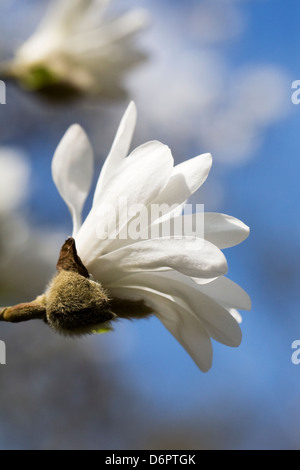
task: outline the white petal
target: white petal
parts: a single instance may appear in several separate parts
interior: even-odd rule
[[[100,18],[100,14],[102,13],[105,6],[110,0],[52,0],[49,4],[47,9],[38,26],[31,36],[24,43],[17,51],[17,59],[20,63],[25,62],[33,63],[36,61],[50,60],[51,55],[63,52],[66,48],[66,45],[70,42],[69,39],[72,34],[82,30],[88,13],[91,14],[93,9],[97,9],[96,15]],[[88,28],[94,27],[89,17],[85,27]],[[54,61],[55,66],[54,70],[57,70],[57,62]],[[70,81],[73,81],[71,76]],[[93,16],[95,18],[95,11]]]
[[[127,277],[115,284],[117,287],[128,285],[153,289],[176,298],[177,302],[187,309],[199,319],[208,332],[215,340],[228,346],[235,347],[239,346],[242,338],[240,327],[228,310],[223,307],[211,298],[201,292],[197,285],[189,278],[175,271],[160,273],[142,273]]]
[[[98,199],[104,187],[119,168],[123,160],[128,154],[129,149],[136,124],[137,112],[134,102],[131,102],[128,107],[122,119],[117,132],[109,154],[103,165],[96,188],[94,198],[93,204],[97,204]]]
[[[242,317],[239,312],[235,309],[228,309],[229,312],[238,323],[241,324],[242,322]]]
[[[108,38],[110,42],[114,42],[122,40],[128,40],[128,38],[136,33],[146,26],[149,20],[148,13],[143,9],[139,8],[135,8],[130,10],[121,16],[111,21],[104,26],[104,33]]]
[[[120,206],[120,201],[125,201],[129,209],[138,204],[148,205],[159,193],[166,184],[170,176],[173,166],[173,158],[169,148],[165,145],[159,142],[153,141],[140,146],[131,153],[129,157],[125,158],[104,192],[99,192],[97,200],[97,204],[94,204],[92,209],[81,229],[76,240],[78,251],[84,263],[87,265],[97,258],[104,252],[110,251],[109,245],[116,241],[108,238],[115,231],[114,239],[133,216],[124,212],[124,207]],[[107,234],[106,239],[100,242],[96,234],[105,231]],[[110,209],[104,213],[104,212],[106,208]]]
[[[204,212],[203,214],[201,213],[199,218],[197,213],[180,215],[172,214],[173,222],[175,223],[170,223],[169,214],[156,222],[157,229],[163,233],[163,228],[170,227],[170,234],[175,236],[183,234],[186,236],[194,236],[203,237],[221,249],[227,248],[238,244],[248,237],[249,233],[249,227],[239,220],[233,217],[224,214]]]
[[[164,325],[183,347],[203,372],[207,372],[211,367],[213,354],[211,341],[207,332],[198,319],[194,317],[191,313],[180,306],[170,299],[163,296],[156,292],[151,292],[145,289],[126,288],[124,289],[112,289],[111,293],[122,298],[127,298],[135,300],[143,299],[154,310],[156,315]]]
[[[221,249],[231,247],[240,243],[248,237],[249,233],[249,227],[242,222],[238,219],[225,214],[215,213],[210,213],[208,212],[204,214],[204,228],[205,238],[217,246]]]
[[[202,371],[207,372],[211,367],[213,354],[211,341],[206,330],[198,320],[194,316],[190,315],[188,311],[181,308],[174,303],[171,306],[169,301],[169,310],[165,305],[157,314],[157,316],[164,325],[184,348]]]
[[[76,28],[79,22],[82,22],[83,16],[93,2],[85,0],[55,0],[51,1],[47,10],[41,21],[37,31],[42,32],[52,30],[64,30],[69,32]],[[97,0],[98,8],[103,8],[107,0]]]
[[[251,300],[249,296],[240,286],[224,276],[220,276],[220,277],[213,281],[209,283],[199,285],[199,290],[205,294],[211,297],[216,301],[226,308],[230,308],[246,310],[251,310]],[[194,280],[198,285],[198,279],[196,278]]]
[[[87,55],[97,57],[105,57],[112,49],[112,47],[124,47],[129,46],[129,41],[132,35],[136,34],[140,30],[147,25],[148,16],[144,10],[135,9],[107,23],[103,23],[99,26],[70,37],[70,40],[65,43],[64,48],[65,51],[71,53],[80,59]]]
[[[60,194],[66,203],[71,213],[73,221],[73,237],[80,228],[82,209],[91,186],[93,171],[93,151],[87,136],[84,131],[79,125],[75,124],[70,127],[64,135],[55,152],[52,163],[52,175],[55,183]]]
[[[183,238],[179,239],[175,238],[160,238],[154,239],[146,240],[124,247],[100,257],[99,259],[86,265],[89,271],[93,276],[101,282],[110,283],[124,275],[136,272],[164,270],[167,268],[175,269],[184,274],[196,277],[212,278],[224,274],[227,270],[227,265],[226,260],[222,252],[212,244],[201,239],[195,238]]]
[[[159,196],[153,203],[160,204],[164,203],[169,205],[176,204],[182,204],[204,183],[209,173],[212,163],[212,159],[211,154],[207,153],[188,160],[174,167],[170,180],[165,189],[161,192]]]

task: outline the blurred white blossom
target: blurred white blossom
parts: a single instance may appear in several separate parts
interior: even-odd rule
[[[0,147],[0,186],[1,190],[0,205],[0,214],[9,213],[17,209],[28,195],[30,171],[30,168],[28,160],[24,154],[19,150],[7,147]]]
[[[10,289],[17,289],[19,296],[23,292],[31,292],[43,286],[53,269],[53,257],[57,250],[57,241],[62,237],[54,232],[48,233],[30,226],[24,211],[25,204],[30,192],[31,165],[26,154],[18,148],[1,146],[0,151],[0,291]],[[30,268],[30,284],[24,282]]]
[[[45,14],[36,30],[17,50],[13,59],[9,62],[2,64],[2,72],[18,80],[27,88],[37,90],[60,86],[69,87],[75,90],[98,94],[105,97],[117,97],[125,93],[122,83],[124,73],[146,58],[136,47],[133,38],[146,24],[147,18],[145,11],[138,9],[133,9],[115,18],[106,18],[105,11],[111,0],[52,0]]]

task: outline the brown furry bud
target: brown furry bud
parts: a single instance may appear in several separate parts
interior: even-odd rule
[[[69,238],[62,247],[57,265],[57,273],[50,283],[45,293],[39,296],[33,302],[22,303],[12,307],[0,308],[0,321],[19,322],[34,319],[42,319],[59,333],[72,336],[110,330],[110,321],[119,318],[135,319],[149,316],[154,312],[142,300],[136,301],[115,298],[110,300],[100,283],[93,281],[77,253],[74,238]]]
[[[52,280],[46,293],[46,316],[48,324],[57,331],[68,335],[75,335],[88,333],[103,327],[105,323],[113,319],[116,315],[110,311],[108,297],[101,285],[74,272],[62,270]]]

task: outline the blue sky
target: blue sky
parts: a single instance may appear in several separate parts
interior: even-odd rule
[[[103,346],[114,352],[112,361],[123,381],[128,382],[139,397],[139,405],[147,420],[147,406],[151,411],[151,419],[156,425],[195,416],[235,429],[244,428],[241,438],[235,441],[233,432],[227,448],[294,448],[299,445],[300,425],[297,397],[300,368],[291,363],[291,343],[300,337],[299,267],[300,255],[299,179],[300,165],[300,107],[291,103],[291,82],[300,78],[300,63],[298,56],[300,4],[281,0],[221,2],[231,10],[222,38],[216,41],[205,39],[190,26],[191,13],[200,2],[194,1],[142,1],[140,5],[149,9],[153,19],[152,27],[141,40],[152,52],[154,58],[150,64],[127,80],[132,97],[136,100],[141,119],[137,127],[136,143],[158,137],[170,145],[177,161],[210,150],[209,145],[215,150],[214,166],[200,197],[208,209],[228,213],[241,219],[250,226],[251,236],[242,245],[225,251],[229,264],[229,276],[249,291],[253,304],[252,311],[243,313],[243,341],[240,348],[233,350],[214,343],[214,366],[208,374],[202,374],[185,352],[156,319],[119,325],[116,332],[105,337],[86,338],[81,342],[96,352]],[[8,88],[8,115],[0,117],[2,125],[2,145],[17,145],[27,153],[32,171],[31,188],[23,209],[30,224],[38,230],[67,232],[70,227],[67,211],[56,193],[50,174],[50,161],[56,144],[74,118],[88,129],[96,151],[97,165],[100,169],[125,104],[92,106],[81,102],[60,108],[49,108],[15,88]],[[222,126],[222,115],[233,118],[232,125],[245,124],[227,142],[228,148],[222,148],[216,134],[209,134],[206,122],[214,126],[220,121],[220,133],[226,139],[228,134]],[[249,143],[247,152],[239,142],[238,138],[244,130]],[[107,117],[110,127],[100,141],[99,130]],[[251,112],[251,93],[262,100]],[[209,102],[204,99],[210,91],[210,79],[217,91],[211,95]],[[246,91],[244,108],[242,97],[236,98],[241,86]],[[165,76],[164,61],[168,61],[170,76]],[[235,149],[235,159],[229,160],[231,149]],[[26,27],[26,16],[17,19]],[[230,29],[235,26],[236,34],[230,37]],[[21,122],[27,114],[29,123]],[[104,367],[100,358],[98,368]],[[125,5],[137,4],[128,0]],[[225,73],[215,77],[216,71]]]

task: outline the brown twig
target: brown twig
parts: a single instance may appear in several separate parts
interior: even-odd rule
[[[0,321],[4,321],[11,322],[15,323],[35,319],[46,319],[46,308],[44,302],[44,296],[39,296],[34,301],[26,303],[21,303],[17,305],[9,307],[0,308]]]

